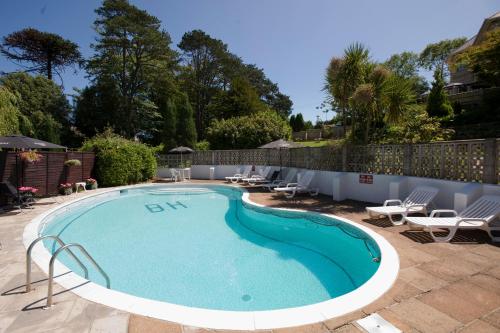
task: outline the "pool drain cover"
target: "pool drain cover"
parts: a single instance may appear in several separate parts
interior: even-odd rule
[[[251,296],[247,294],[246,294],[242,296],[241,299],[246,302],[250,301],[251,300]]]

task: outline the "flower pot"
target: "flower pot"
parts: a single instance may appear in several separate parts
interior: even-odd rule
[[[86,185],[86,189],[89,190],[94,190],[98,188],[97,182],[93,182],[95,183],[87,183]]]
[[[73,193],[73,189],[70,187],[66,188],[62,188],[60,189],[60,193],[63,195],[71,195]]]

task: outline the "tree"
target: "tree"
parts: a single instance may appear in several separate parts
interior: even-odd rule
[[[207,109],[212,119],[225,119],[238,116],[248,115],[267,110],[269,108],[260,100],[256,91],[249,82],[245,79],[238,77],[231,81],[230,87],[228,91],[221,91],[213,97]]]
[[[444,82],[442,73],[440,68],[437,68],[434,74],[434,79],[430,93],[428,97],[427,106],[426,110],[430,117],[444,118],[452,115],[453,109],[450,103],[444,90],[445,83]]]
[[[214,120],[207,131],[207,138],[210,143],[210,149],[239,149],[256,148],[264,144],[281,138],[288,139],[291,134],[291,129],[287,121],[275,112],[263,112],[246,116],[236,117],[225,120]]]
[[[78,65],[82,64],[82,57],[76,44],[56,34],[46,32],[42,32],[33,28],[27,28],[7,35],[3,38],[3,42],[0,47],[1,53],[11,60],[19,64],[23,64],[27,63],[27,72],[34,72],[46,75],[49,80],[52,80],[54,71],[60,77],[66,67]]]
[[[478,74],[479,78],[485,82],[493,86],[500,86],[500,28],[496,28],[488,33],[485,38],[480,44],[471,46],[456,56],[453,62],[459,65],[463,64],[469,68],[473,72]]]
[[[393,74],[401,78],[411,81],[411,85],[414,92],[417,96],[421,95],[429,90],[429,85],[424,77],[418,74],[419,69],[420,65],[419,55],[413,52],[406,51],[399,54],[394,54],[383,64],[392,71]]]
[[[298,132],[302,131],[306,129],[306,125],[302,114],[300,113],[296,114],[298,115],[292,115],[289,122],[291,127],[294,132]]]
[[[462,38],[448,39],[435,43],[428,44],[425,48],[420,54],[419,59],[421,66],[429,70],[434,70],[439,69],[439,73],[445,77],[448,75],[448,71],[446,67],[446,62],[449,56],[453,50],[459,47],[465,43],[467,39],[464,37],[460,37]]]
[[[72,135],[70,129],[69,114],[71,109],[68,101],[61,88],[52,81],[40,76],[34,77],[25,73],[11,73],[0,78],[0,83],[11,92],[18,96],[18,107],[20,111],[25,118],[21,124],[21,133],[25,135],[32,136],[40,139],[57,143],[61,142],[66,143]]]
[[[17,106],[18,102],[17,98],[14,94],[4,87],[0,86],[0,136],[15,134],[20,134],[19,123],[19,118],[22,116]]]
[[[148,137],[158,129],[150,127],[159,124],[160,116],[155,105],[150,98],[151,86],[159,76],[172,77],[175,68],[176,54],[169,47],[171,40],[167,32],[161,30],[161,22],[155,17],[132,5],[126,0],[104,0],[101,6],[96,11],[98,17],[95,22],[95,28],[98,34],[97,41],[92,47],[96,51],[89,61],[87,68],[93,84],[115,85],[119,94],[119,101],[116,116],[113,120],[112,125],[118,133],[128,138],[140,135]]]
[[[186,94],[182,94],[178,97],[177,114],[176,112],[177,124],[176,132],[177,138],[177,144],[180,145],[190,147],[194,147],[197,141],[197,137],[195,124],[193,115],[193,111],[188,98]]]

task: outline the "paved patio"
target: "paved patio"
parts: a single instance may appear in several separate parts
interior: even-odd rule
[[[250,189],[252,201],[270,206],[300,208],[330,213],[345,217],[370,228],[386,238],[399,252],[401,268],[397,282],[390,291],[377,301],[351,314],[313,325],[271,331],[275,333],[308,332],[361,332],[352,322],[373,313],[377,313],[405,332],[500,332],[500,246],[490,243],[486,233],[479,231],[459,232],[450,244],[434,243],[426,233],[409,231],[407,226],[394,227],[385,219],[369,221],[364,211],[365,203],[349,201],[336,203],[326,196],[311,198],[305,196],[293,201],[285,200],[279,196]],[[33,264],[34,291],[24,294],[25,268],[25,249],[22,243],[23,229],[33,217],[61,202],[84,195],[80,193],[69,196],[41,199],[33,210],[0,214],[0,332],[132,332],[162,332],[198,333],[215,331],[181,325],[130,314],[84,300],[70,292],[55,288],[55,306],[47,310],[42,309],[46,296],[46,276]]]

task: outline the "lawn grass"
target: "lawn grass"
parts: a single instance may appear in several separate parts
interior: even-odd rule
[[[305,147],[321,147],[326,146],[333,143],[335,141],[333,140],[313,140],[309,141],[300,141],[296,142],[298,143]]]

